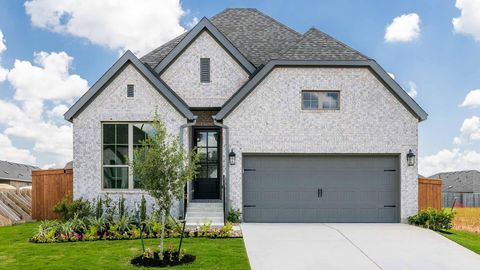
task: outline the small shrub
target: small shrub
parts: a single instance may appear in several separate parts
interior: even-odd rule
[[[118,207],[119,213],[119,217],[121,217],[125,215],[125,199],[122,194],[122,196],[119,198]]]
[[[103,203],[101,197],[98,197],[97,201],[96,202],[95,216],[97,220],[103,216]]]
[[[240,222],[241,212],[239,209],[232,209],[228,212],[227,217],[227,221],[233,223],[238,223]]]
[[[449,211],[443,209],[439,210],[432,208],[428,208],[422,211],[421,211],[415,215],[408,217],[408,223],[414,225],[430,229],[437,231],[451,229],[453,225],[453,219],[456,213]]]
[[[105,206],[105,218],[106,222],[111,223],[115,222],[114,221],[114,217],[116,212],[116,207],[115,203],[113,203],[111,198],[110,198],[108,193],[106,193],[103,201]]]
[[[86,218],[92,215],[92,209],[89,201],[85,200],[81,198],[72,201],[71,194],[67,194],[60,202],[56,204],[52,210],[56,213],[60,214],[63,220],[68,220],[72,219],[76,214],[78,218]]]

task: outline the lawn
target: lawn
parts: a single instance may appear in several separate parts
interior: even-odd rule
[[[440,232],[442,235],[459,244],[479,254],[480,254],[480,234],[476,233],[454,230],[450,230],[447,232]]]
[[[129,264],[132,258],[141,254],[141,240],[124,240],[65,243],[35,244],[27,241],[39,223],[29,223],[15,226],[0,227],[0,269],[137,269]],[[196,261],[192,264],[176,267],[173,269],[250,269],[250,267],[242,238],[228,239],[186,238],[183,245],[187,252],[197,256]],[[146,247],[158,248],[158,239],[147,239]],[[166,245],[178,245],[179,239],[166,239]]]

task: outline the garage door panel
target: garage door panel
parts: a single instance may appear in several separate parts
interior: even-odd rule
[[[321,157],[305,156],[246,156],[243,163],[245,170],[243,178],[243,199],[244,205],[253,206],[244,208],[244,221],[249,222],[398,222],[398,211],[396,203],[398,199],[398,174],[396,169],[398,162],[397,157],[387,156],[325,156]]]

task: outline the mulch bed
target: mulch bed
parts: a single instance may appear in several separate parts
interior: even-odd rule
[[[187,254],[180,260],[178,260],[178,252],[173,252],[171,255],[169,251],[165,251],[164,254],[163,260],[160,260],[159,255],[156,251],[154,254],[154,258],[143,258],[143,256],[139,256],[131,260],[131,264],[136,266],[153,267],[162,267],[173,266],[191,263],[195,261],[196,256]]]

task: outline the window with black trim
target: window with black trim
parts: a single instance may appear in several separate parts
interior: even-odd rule
[[[302,91],[302,110],[340,110],[340,91],[312,91]]]
[[[200,58],[200,80],[202,83],[206,83],[210,82],[210,58]]]
[[[103,123],[102,128],[103,139],[102,178],[102,185],[104,189],[132,189],[139,188],[139,182],[134,177],[128,164],[128,160],[133,160],[133,149],[136,148],[141,147],[141,141],[154,134],[155,133],[153,127],[150,123]]]

